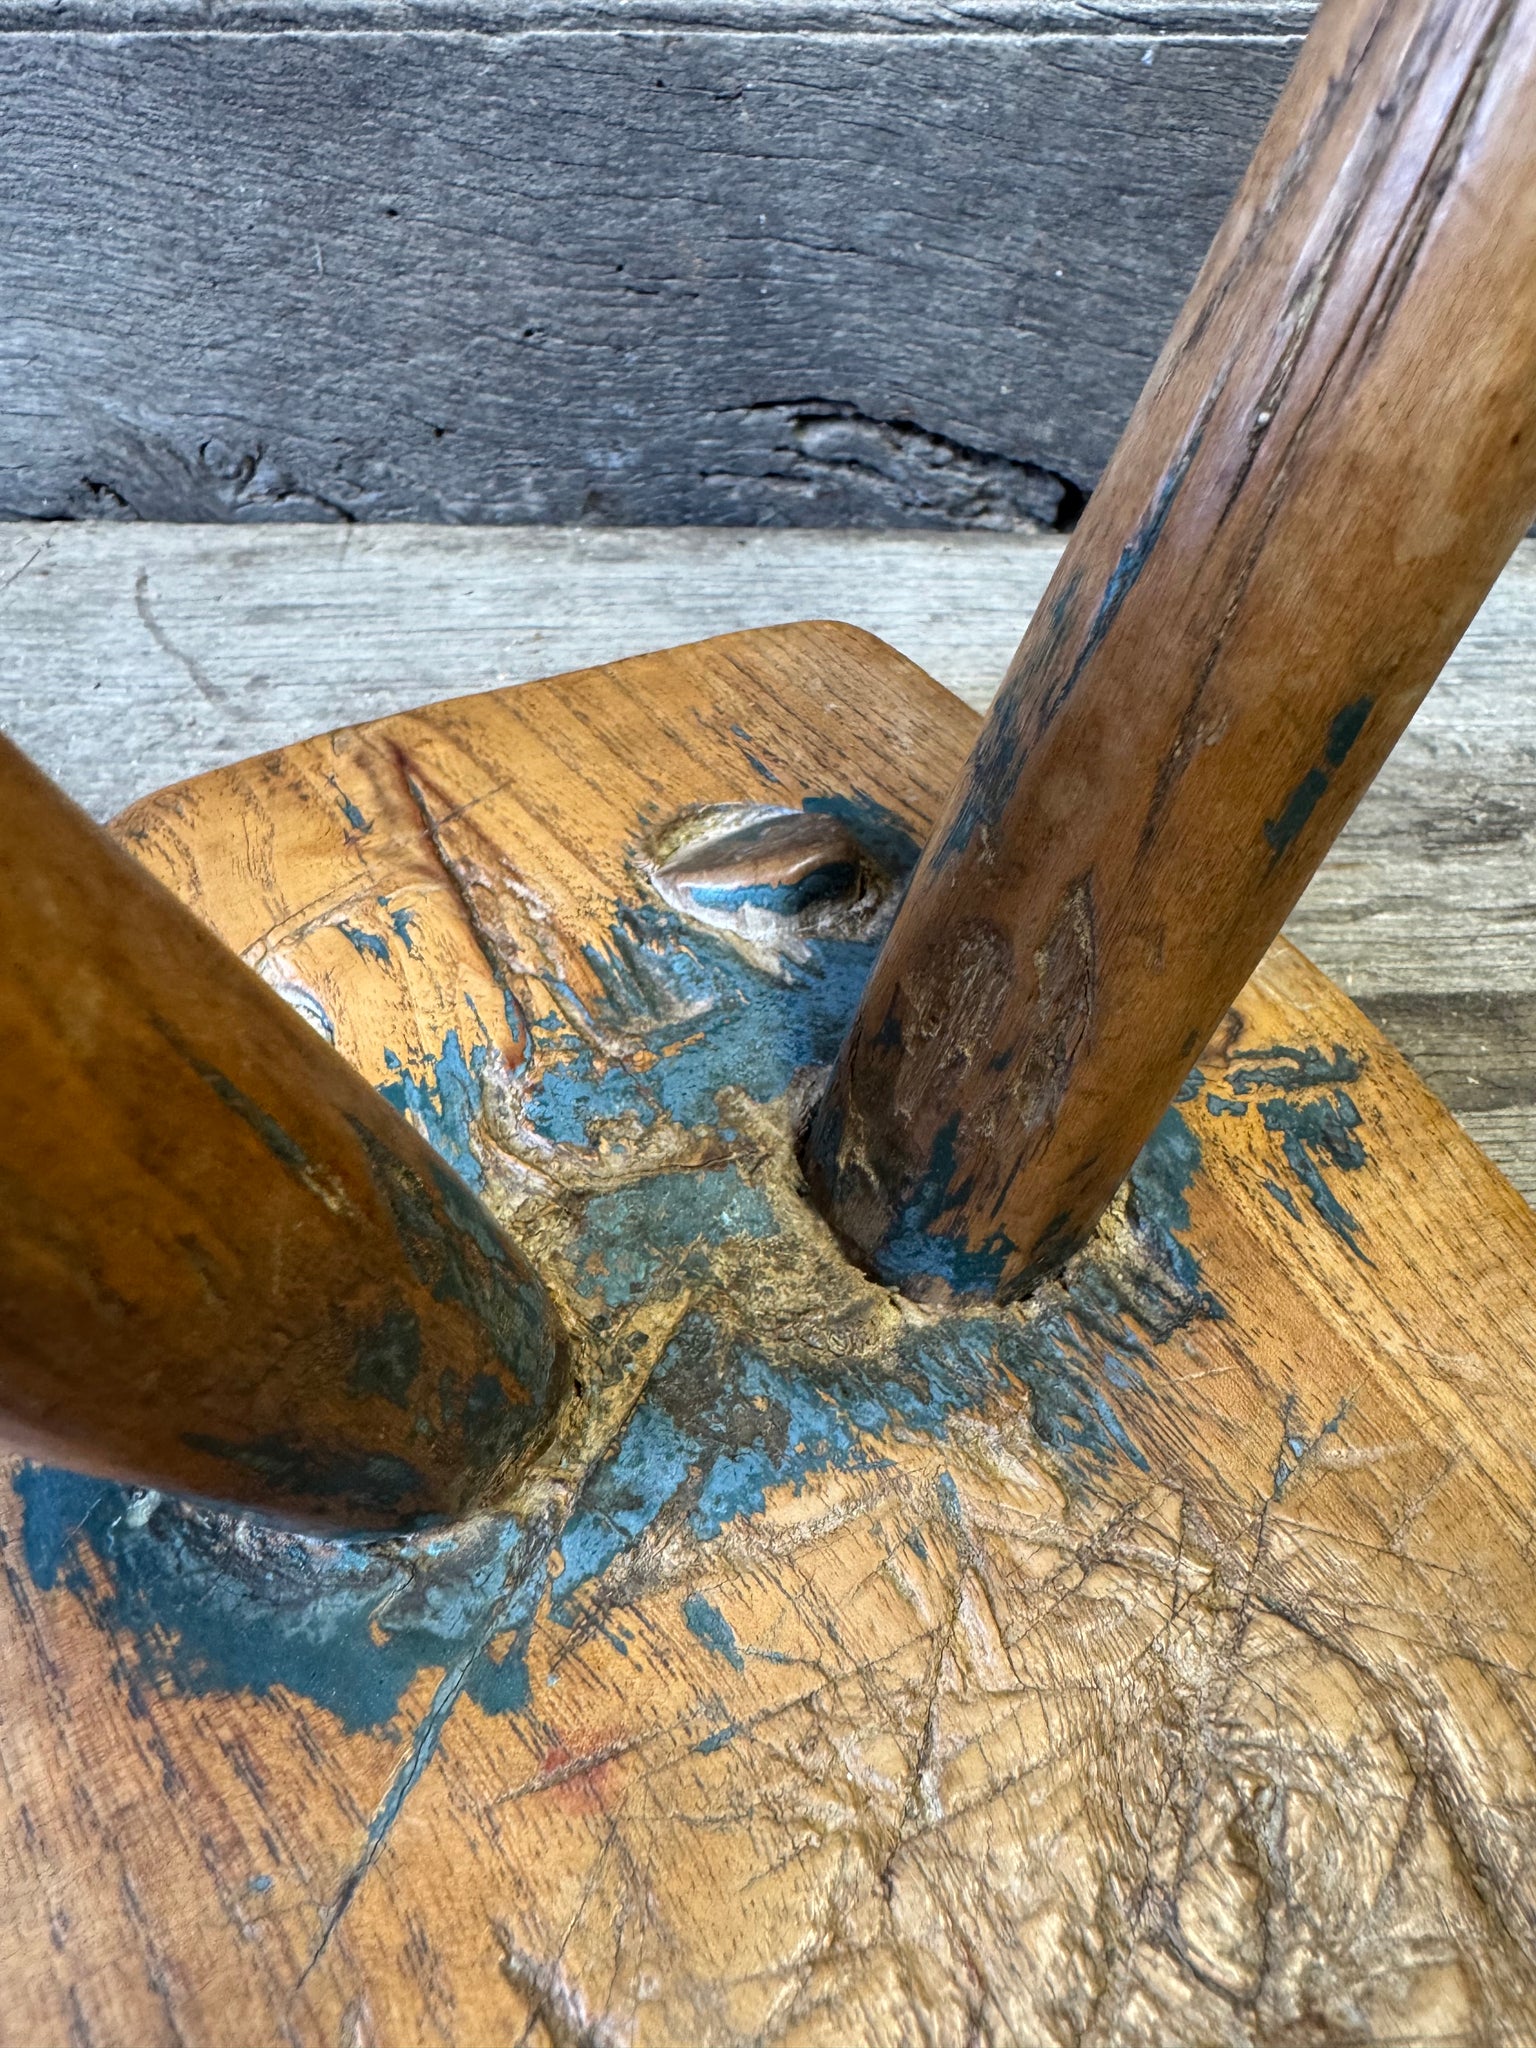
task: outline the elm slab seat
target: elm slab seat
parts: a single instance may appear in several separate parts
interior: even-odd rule
[[[882,644],[847,628],[752,633],[379,721],[194,779],[130,809],[116,834],[424,1128],[517,1239],[585,1342],[561,1433],[497,1514],[372,1546],[274,1532],[130,1489],[17,1466],[5,1495],[6,1954],[15,1960],[0,2036],[122,2039],[811,2041],[1244,2040],[1254,2022],[1518,2040],[1536,1990],[1521,1925],[1530,1909],[1534,1218],[1378,1032],[1293,948],[1278,941],[1233,1008],[1088,1251],[1030,1305],[941,1311],[904,1301],[840,1260],[793,1167],[806,1062],[830,1057],[881,935],[878,901],[840,928],[834,891],[790,904],[774,945],[741,939],[655,878],[658,838],[679,812],[800,812],[857,838],[866,899],[909,860],[975,734],[976,716]]]

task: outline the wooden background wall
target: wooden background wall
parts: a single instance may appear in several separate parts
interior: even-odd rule
[[[1060,0],[205,0],[201,0],[0,0],[0,383],[0,514],[10,517],[958,526],[1011,530],[1067,524],[1099,472],[1274,100],[1311,13],[1299,0],[1132,0],[1112,11]]]

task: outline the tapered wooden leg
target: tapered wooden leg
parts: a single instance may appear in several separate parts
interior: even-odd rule
[[[1023,1293],[1081,1244],[1536,513],[1536,0],[1325,0],[1266,135],[1105,475],[1037,610],[976,748],[948,801],[820,1108],[805,1154],[824,1207],[872,1268],[915,1294]]]
[[[571,1398],[509,1513],[372,1545],[293,1536],[37,1466],[10,1467],[3,1521],[0,2040],[158,2040],[942,2043],[1526,2042],[1536,2001],[1535,1644],[1536,1220],[1361,1015],[1291,948],[1276,946],[1230,1010],[1085,1253],[1028,1305],[924,1307],[848,1262],[797,1176],[796,1131],[857,1002],[898,887],[976,733],[974,717],[890,651],[846,629],[802,627],[734,639],[385,721],[211,776],[135,808],[119,834],[471,1180],[576,1331]]]
[[[253,973],[7,743],[0,739],[0,881],[4,894],[0,1094],[0,1440],[99,1473],[346,1531],[395,1529],[454,1516],[506,1493],[528,1451],[548,1434],[566,1381],[565,1342],[540,1284],[460,1175],[474,1163],[435,1152],[332,1050],[324,1011]],[[382,916],[397,945],[410,938],[379,897],[366,895],[330,923],[336,942],[385,952],[371,928]],[[367,840],[367,823],[335,786],[317,794],[345,833]],[[480,991],[500,1040],[517,1028],[491,989]]]

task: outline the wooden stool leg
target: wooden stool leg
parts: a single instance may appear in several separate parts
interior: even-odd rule
[[[810,1136],[807,1169],[845,1239],[883,1276],[915,1294],[1021,1294],[1080,1245],[1452,649],[1536,509],[1536,5],[1530,0],[1328,0],[1204,269],[1026,636],[973,755],[947,805],[872,979]]]
[[[75,1467],[325,1525],[382,1530],[458,1513],[500,1487],[524,1450],[546,1433],[564,1381],[560,1337],[542,1286],[463,1181],[287,1004],[8,744],[0,743],[0,867],[5,899],[0,1025],[7,1049],[0,1085],[0,1426],[11,1443]]]

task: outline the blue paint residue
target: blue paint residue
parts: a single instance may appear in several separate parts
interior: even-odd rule
[[[852,863],[831,861],[795,881],[780,884],[762,883],[733,886],[689,884],[686,891],[689,901],[699,909],[728,914],[752,908],[790,919],[824,900],[849,895],[858,883],[858,870]]]
[[[637,1163],[579,1198],[567,1265],[607,1370],[624,1370],[624,1320],[640,1298],[674,1299],[680,1314],[624,1426],[584,1476],[563,1527],[538,1533],[504,1519],[451,1535],[369,1546],[264,1537],[253,1559],[220,1548],[220,1520],[165,1502],[145,1515],[127,1490],[32,1467],[20,1474],[28,1565],[40,1590],[66,1589],[133,1647],[131,1682],[169,1683],[188,1693],[294,1691],[330,1709],[347,1728],[387,1728],[422,1669],[445,1674],[397,1782],[407,1789],[434,1739],[431,1717],[463,1693],[489,1713],[524,1711],[530,1698],[526,1651],[535,1616],[624,1643],[616,1615],[652,1544],[702,1544],[828,1469],[878,1469],[896,1436],[948,1442],[957,1419],[1026,1396],[1034,1433],[1071,1475],[1146,1464],[1115,1403],[1143,1395],[1157,1368],[1153,1345],[1193,1317],[1220,1316],[1180,1235],[1189,1227],[1188,1189],[1201,1159],[1190,1090],[1165,1116],[1132,1172],[1126,1211],[1132,1254],[1116,1263],[1079,1261],[1069,1286],[1027,1315],[1008,1309],[854,1317],[829,1347],[815,1301],[786,1296],[770,1357],[729,1276],[773,1263],[780,1223],[749,1151],[691,1171]],[[598,989],[586,1013],[568,988],[533,1025],[523,1110],[532,1129],[576,1158],[628,1157],[612,1131],[670,1125],[729,1144],[723,1090],[771,1103],[808,1067],[826,1066],[838,1047],[876,953],[875,942],[817,939],[776,977],[756,968],[728,942],[649,899],[623,907],[591,961]],[[472,1189],[486,1181],[475,1147],[492,1048],[451,1033],[426,1065],[388,1055],[383,1097],[409,1116]],[[901,826],[860,800],[827,800],[890,874],[906,875],[916,850]],[[408,1332],[389,1327],[364,1363],[369,1384],[388,1396],[415,1366]],[[688,1624],[725,1658],[741,1651],[705,1602],[687,1611]]]
[[[681,1489],[688,1477],[698,1439],[658,1405],[644,1400],[629,1424],[586,1482],[578,1505],[561,1537],[561,1574],[555,1588],[552,1612],[556,1620],[571,1626],[575,1618],[570,1594],[599,1577],[615,1559],[634,1545],[653,1524],[662,1507]]]
[[[1281,1418],[1281,1442],[1275,1465],[1272,1484],[1272,1498],[1278,1501],[1306,1458],[1315,1453],[1326,1440],[1338,1436],[1349,1409],[1348,1400],[1342,1402],[1334,1414],[1310,1437],[1299,1422],[1300,1408],[1298,1398],[1291,1394],[1283,1403]]]
[[[594,1126],[632,1115],[646,1126],[665,1118],[689,1130],[716,1124],[720,1089],[737,1088],[759,1103],[777,1099],[800,1071],[828,1064],[836,1052],[873,960],[873,946],[853,940],[820,939],[810,942],[805,963],[785,962],[777,978],[753,972],[730,942],[659,904],[624,911],[604,948],[590,948],[587,956],[602,993],[591,1009],[595,1028],[589,1036],[544,1019],[540,1071],[522,1110],[529,1127],[551,1143],[575,1147],[591,1144]],[[603,1048],[619,1023],[626,1032],[626,1058]]]
[[[449,1033],[426,1078],[409,1071],[394,1052],[386,1050],[383,1059],[393,1078],[380,1085],[378,1093],[419,1127],[428,1141],[474,1191],[484,1190],[485,1172],[473,1144],[473,1132],[482,1109],[485,1071],[492,1052],[486,1043],[475,1044],[466,1060],[458,1030]]]
[[[651,1288],[663,1263],[672,1268],[676,1277],[708,1279],[713,1248],[732,1238],[763,1239],[779,1228],[766,1194],[746,1181],[734,1162],[719,1169],[661,1173],[590,1199],[584,1215],[583,1254],[577,1273],[591,1282],[607,1307],[619,1306]]]
[[[349,826],[361,834],[368,834],[373,828],[371,822],[352,799],[342,791],[334,775],[326,777],[335,793],[338,805]]]
[[[830,1064],[840,1045],[878,950],[875,941],[809,936],[802,960],[782,960],[775,974],[755,972],[730,940],[650,897],[620,907],[604,944],[583,949],[596,988],[586,1029],[581,1028],[585,1006],[568,986],[553,984],[560,1008],[538,1022],[541,1058],[521,1113],[532,1130],[552,1144],[586,1148],[599,1126],[633,1116],[645,1127],[665,1118],[688,1129],[717,1126],[720,1090],[738,1089],[760,1104],[780,1098],[798,1074]],[[893,884],[905,885],[920,851],[904,822],[865,793],[807,798],[805,811],[835,819],[850,831]]]
[[[386,966],[389,964],[388,942],[380,935],[367,932],[345,921],[339,921],[337,928],[359,954]]]
[[[1341,1090],[1301,1104],[1283,1098],[1263,1102],[1259,1109],[1266,1129],[1280,1135],[1284,1159],[1319,1217],[1362,1263],[1370,1263],[1356,1239],[1360,1226],[1329,1185],[1322,1170],[1329,1165],[1350,1173],[1364,1166],[1367,1154],[1358,1134],[1360,1115],[1352,1098]]]
[[[817,1473],[880,1463],[892,1431],[915,1432],[942,1442],[956,1419],[1025,1389],[1035,1434],[1073,1469],[1104,1467],[1124,1457],[1143,1470],[1146,1462],[1114,1410],[1109,1391],[1139,1389],[1155,1364],[1150,1344],[1195,1316],[1220,1317],[1220,1305],[1199,1288],[1196,1262],[1172,1231],[1188,1226],[1187,1186],[1201,1159],[1198,1143],[1175,1107],[1164,1118],[1133,1172],[1130,1225],[1144,1254],[1134,1293],[1088,1261],[1078,1270],[1070,1302],[1022,1318],[1003,1309],[945,1316],[886,1331],[834,1362],[813,1345],[800,1352],[785,1331],[771,1363],[724,1320],[725,1303],[691,1310],[675,1330],[624,1433],[589,1472],[562,1538],[563,1568],[554,1590],[553,1617],[570,1626],[580,1617],[577,1597],[655,1526],[682,1527],[707,1542],[738,1518],[760,1513],[771,1493],[786,1487],[797,1492]],[[631,1245],[645,1245],[649,1233],[639,1204],[649,1183],[640,1184],[625,1215]],[[622,1267],[625,1288],[637,1283],[638,1260]]]
[[[1359,1077],[1360,1061],[1337,1043],[1327,1053],[1316,1046],[1279,1045],[1242,1054],[1223,1076],[1228,1095],[1209,1092],[1205,1104],[1212,1115],[1245,1115],[1252,1098],[1265,1130],[1280,1138],[1280,1160],[1317,1216],[1364,1263],[1371,1263],[1359,1243],[1360,1224],[1326,1179],[1328,1170],[1354,1174],[1366,1164],[1360,1114],[1347,1085]],[[1299,1222],[1303,1215],[1292,1190],[1270,1175],[1261,1184]]]
[[[380,897],[379,904],[389,915],[392,928],[403,944],[408,955],[414,955],[415,949],[413,931],[417,921],[416,913],[408,907],[401,907],[390,910],[388,899]]]
[[[1234,1064],[1223,1077],[1226,1088],[1241,1098],[1260,1090],[1276,1090],[1286,1094],[1328,1085],[1347,1085],[1360,1077],[1360,1062],[1343,1047],[1335,1044],[1329,1054],[1314,1046],[1300,1047],[1281,1045],[1244,1053],[1239,1064]]]
[[[1324,770],[1314,767],[1306,773],[1292,790],[1278,817],[1264,821],[1264,834],[1276,859],[1288,849],[1307,823],[1328,786],[1329,776]]]
[[[503,1633],[516,1630],[518,1614],[500,1611],[531,1539],[512,1522],[476,1524],[472,1532],[396,1546],[314,1543],[303,1538],[259,1533],[239,1556],[229,1550],[224,1518],[163,1501],[144,1517],[134,1490],[49,1468],[25,1466],[13,1481],[24,1507],[23,1542],[29,1572],[39,1590],[67,1589],[101,1625],[133,1643],[137,1659],[126,1675],[132,1685],[168,1684],[187,1695],[289,1691],[329,1710],[348,1731],[388,1728],[404,1694],[424,1668],[451,1668],[494,1622]],[[482,1656],[465,1689],[491,1712],[508,1703],[501,1666]]]
[[[808,813],[829,817],[844,825],[868,851],[881,871],[893,882],[903,886],[915,868],[922,848],[899,817],[862,790],[850,793],[806,797],[802,808]]]
[[[1331,769],[1341,766],[1356,742],[1374,705],[1374,698],[1370,695],[1363,695],[1340,711],[1332,722],[1325,745],[1325,759]]]
[[[732,733],[742,744],[745,757],[757,775],[766,782],[772,785],[779,785],[780,779],[760,758],[752,749],[751,737],[740,724],[733,724],[730,728]]]
[[[959,797],[947,830],[935,843],[934,864],[941,867],[961,855],[983,827],[994,827],[1017,785],[1021,763],[1067,704],[1088,666],[1104,642],[1157,547],[1170,514],[1202,446],[1217,393],[1205,400],[1172,463],[1160,478],[1149,505],[1120,552],[1099,593],[1075,654],[1067,660],[1066,647],[1078,614],[1085,578],[1081,570],[1069,576],[1059,591],[1048,592],[1041,628],[1032,627],[1020,650],[1021,660],[1007,678],[985,723],[959,784]]]
[[[1343,708],[1333,719],[1324,743],[1322,763],[1309,768],[1292,790],[1278,817],[1264,822],[1263,832],[1276,861],[1289,849],[1305,825],[1359,737],[1374,704],[1373,696],[1365,695]]]
[[[726,1618],[715,1605],[702,1594],[696,1592],[686,1597],[682,1604],[683,1615],[690,1632],[740,1673],[744,1669],[744,1661],[734,1632]]]
[[[1014,1244],[1001,1232],[974,1247],[940,1229],[941,1219],[964,1201],[970,1182],[958,1182],[955,1149],[961,1122],[957,1111],[936,1133],[926,1168],[909,1198],[896,1204],[875,1253],[874,1266],[900,1286],[921,1278],[941,1280],[953,1296],[995,1294]],[[831,1130],[816,1132],[828,1145],[834,1141]]]

